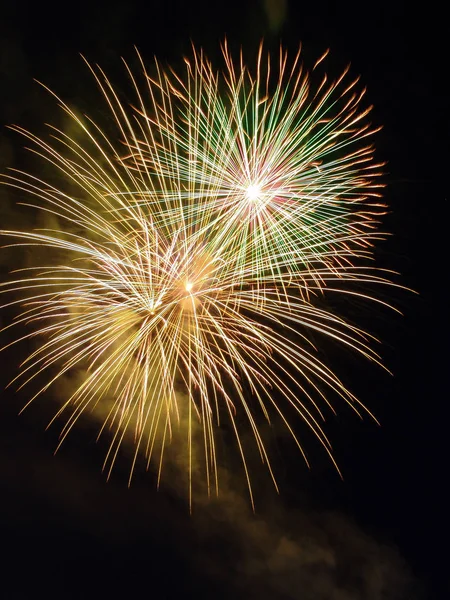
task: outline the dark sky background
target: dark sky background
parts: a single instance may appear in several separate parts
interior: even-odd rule
[[[419,295],[393,290],[389,298],[404,314],[403,318],[372,307],[359,315],[360,322],[383,340],[382,355],[394,378],[361,360],[325,348],[339,373],[382,423],[361,422],[347,410],[329,418],[327,429],[345,479],[341,481],[318,447],[311,446],[312,470],[308,472],[296,450],[282,437],[276,441],[280,497],[271,489],[269,479],[262,470],[255,516],[251,512],[239,469],[235,476],[233,458],[224,467],[221,501],[197,501],[191,518],[182,486],[168,484],[156,493],[153,474],[138,474],[130,491],[126,486],[126,456],[108,484],[101,470],[103,447],[94,443],[95,431],[91,423],[83,423],[54,458],[57,430],[43,431],[53,408],[43,402],[17,417],[26,396],[7,391],[0,398],[0,598],[109,598],[157,597],[328,600],[442,600],[450,597],[448,570],[447,416],[448,382],[448,261],[444,252],[447,237],[449,140],[447,83],[448,57],[444,9],[436,2],[421,3],[419,9],[406,2],[343,3],[261,0],[234,2],[112,1],[105,5],[84,2],[60,4],[20,2],[3,6],[0,24],[0,170],[21,161],[23,142],[4,128],[16,122],[39,132],[56,109],[53,100],[31,80],[37,78],[71,102],[85,109],[96,92],[79,52],[103,66],[113,79],[122,77],[119,56],[132,57],[134,44],[149,61],[153,55],[176,66],[190,50],[190,39],[217,60],[224,35],[252,57],[262,36],[272,48],[281,40],[293,52],[302,41],[309,64],[331,47],[330,67],[342,70],[349,61],[368,87],[368,100],[375,105],[372,121],[385,127],[377,137],[378,158],[388,161],[386,199],[392,212],[385,218],[385,229],[393,234],[378,250],[379,264],[402,272],[401,283],[418,291]],[[0,355],[0,389],[17,369],[19,351]],[[12,193],[1,190],[0,220],[13,219]],[[0,257],[3,279],[14,260],[10,252]]]

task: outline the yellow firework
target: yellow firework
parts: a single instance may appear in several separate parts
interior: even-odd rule
[[[29,173],[11,170],[1,181],[35,198],[30,204],[59,223],[45,230],[0,232],[15,245],[36,245],[54,250],[56,259],[24,270],[0,291],[14,295],[9,304],[22,305],[22,313],[10,326],[35,326],[17,341],[42,333],[46,339],[28,356],[17,378],[22,386],[46,370],[49,382],[34,395],[30,402],[67,374],[82,368],[85,377],[64,402],[57,416],[71,409],[62,431],[62,441],[83,412],[99,408],[114,436],[105,463],[110,472],[127,431],[133,430],[135,450],[130,479],[139,453],[156,459],[160,475],[165,447],[172,437],[182,414],[188,414],[187,453],[192,472],[192,429],[194,420],[202,425],[207,485],[218,489],[215,437],[216,426],[226,414],[232,425],[252,496],[252,489],[240,432],[244,423],[249,424],[262,459],[275,480],[258,425],[260,414],[268,420],[273,413],[283,420],[304,455],[302,446],[286,416],[293,411],[311,428],[331,457],[331,448],[321,425],[324,417],[319,400],[329,405],[328,390],[358,410],[363,407],[322,360],[309,334],[328,336],[379,362],[368,342],[369,336],[316,301],[327,292],[345,292],[369,299],[360,284],[388,282],[373,269],[361,267],[377,234],[376,220],[383,210],[377,198],[379,169],[365,140],[373,132],[365,121],[368,111],[359,108],[363,94],[344,75],[331,83],[324,76],[313,89],[297,55],[290,66],[283,50],[273,65],[260,48],[254,76],[241,60],[235,63],[224,45],[225,71],[215,71],[202,53],[195,51],[184,72],[164,71],[157,62],[149,75],[141,60],[143,86],[128,67],[136,102],[125,105],[101,70],[92,68],[116,126],[113,134],[58,100],[70,119],[72,133],[52,127],[49,142],[15,126],[60,175],[58,185]]]

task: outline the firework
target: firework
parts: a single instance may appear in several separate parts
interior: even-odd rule
[[[305,280],[305,271],[315,275],[315,282],[320,285],[320,271],[341,273],[355,257],[363,257],[378,235],[373,218],[380,216],[379,188],[383,186],[377,182],[382,165],[373,161],[373,147],[366,141],[375,131],[365,119],[371,108],[359,109],[365,90],[357,90],[358,80],[346,81],[346,71],[337,80],[329,82],[326,75],[313,88],[310,83],[311,76],[301,68],[299,52],[289,67],[287,54],[282,49],[274,66],[260,47],[255,78],[241,61],[237,68],[225,44],[223,49],[225,64],[224,73],[216,73],[202,53],[195,53],[183,76],[161,74],[153,85],[161,96],[154,102],[158,118],[151,117],[143,108],[140,113],[158,135],[159,142],[157,150],[143,137],[131,157],[140,171],[146,166],[159,172],[170,182],[177,181],[177,189],[173,196],[173,213],[165,211],[164,222],[178,224],[180,201],[189,221],[204,237],[214,230],[213,241],[219,251],[228,244],[239,254],[245,280],[251,270],[255,278]],[[318,69],[325,55],[316,64],[313,70]]]
[[[287,54],[282,50],[274,64],[260,49],[254,76],[241,59],[236,63],[224,44],[224,71],[215,71],[202,52],[197,51],[179,74],[155,64],[150,75],[141,60],[141,83],[128,68],[136,101],[125,105],[101,69],[91,68],[114,120],[115,133],[78,114],[58,99],[76,134],[52,127],[49,142],[19,127],[12,127],[33,143],[33,151],[49,162],[60,177],[57,183],[14,169],[1,180],[35,200],[27,202],[59,223],[45,230],[0,232],[14,244],[46,247],[60,258],[21,271],[15,279],[3,285],[0,292],[14,294],[7,304],[22,306],[22,312],[10,326],[32,327],[19,341],[38,335],[46,339],[25,360],[16,379],[22,387],[46,371],[49,381],[32,396],[30,403],[63,377],[81,368],[84,376],[54,417],[68,413],[61,435],[62,442],[81,414],[94,409],[105,415],[103,427],[112,430],[112,440],[105,464],[109,474],[127,432],[133,431],[135,449],[130,478],[139,454],[156,460],[160,477],[165,448],[176,431],[181,413],[187,414],[187,454],[192,472],[192,432],[194,421],[202,425],[207,486],[218,490],[215,428],[226,415],[232,426],[245,469],[251,498],[252,488],[240,432],[244,420],[250,427],[259,452],[275,480],[258,423],[260,414],[268,420],[275,413],[284,422],[306,459],[303,448],[287,415],[294,411],[312,430],[332,458],[331,447],[321,424],[324,418],[318,399],[330,406],[327,389],[359,411],[364,408],[320,357],[309,334],[328,336],[379,362],[368,343],[370,336],[323,306],[324,292],[343,292],[369,298],[369,293],[358,291],[359,284],[388,283],[376,270],[361,266],[378,234],[376,224],[382,210],[376,181],[381,171],[366,140],[373,132],[360,105],[364,94],[344,74],[332,83],[324,76],[313,89],[297,54],[289,67]]]

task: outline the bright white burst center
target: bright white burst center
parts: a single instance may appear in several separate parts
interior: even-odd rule
[[[246,198],[250,201],[255,201],[259,198],[261,191],[261,187],[258,185],[251,185],[247,187],[246,192]]]
[[[191,291],[193,287],[193,283],[189,282],[187,282],[185,286],[185,288],[187,292],[191,292]]]

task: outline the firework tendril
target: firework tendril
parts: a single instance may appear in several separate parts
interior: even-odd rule
[[[138,54],[140,68],[134,71],[125,63],[135,100],[125,102],[100,68],[88,65],[108,106],[109,126],[103,127],[57,98],[71,127],[51,127],[47,141],[18,126],[11,127],[30,142],[33,153],[49,162],[58,180],[12,169],[0,181],[29,198],[26,202],[59,225],[32,231],[0,231],[12,244],[45,247],[56,256],[45,264],[24,268],[2,287],[3,306],[20,306],[20,313],[9,326],[29,331],[14,338],[13,344],[39,335],[40,342],[22,365],[15,381],[22,387],[46,372],[48,382],[33,393],[30,403],[77,369],[85,373],[54,416],[67,415],[61,434],[61,443],[82,414],[103,406],[104,428],[113,431],[105,465],[109,475],[125,437],[132,431],[135,447],[130,480],[139,454],[156,461],[159,482],[166,447],[177,429],[181,413],[187,416],[186,452],[192,498],[193,425],[200,422],[203,440],[204,468],[209,489],[218,490],[216,428],[227,418],[236,439],[253,504],[253,492],[241,431],[243,425],[250,429],[259,454],[276,482],[259,424],[274,417],[284,423],[307,461],[303,446],[291,423],[294,412],[312,430],[334,462],[331,446],[323,428],[324,408],[331,408],[330,395],[345,401],[359,414],[367,410],[322,360],[315,341],[327,336],[380,364],[380,359],[371,347],[372,337],[327,307],[327,300],[333,292],[381,302],[368,291],[371,284],[389,284],[389,277],[370,265],[373,242],[380,238],[378,222],[385,209],[380,199],[381,164],[374,162],[371,129],[358,80],[350,80],[347,71],[333,81],[319,74],[325,54],[308,73],[301,63],[300,51],[291,61],[283,49],[274,60],[260,48],[254,70],[246,68],[242,55],[235,61],[225,42],[223,70],[215,70],[202,51],[195,51],[178,72],[154,63],[149,71]]]

